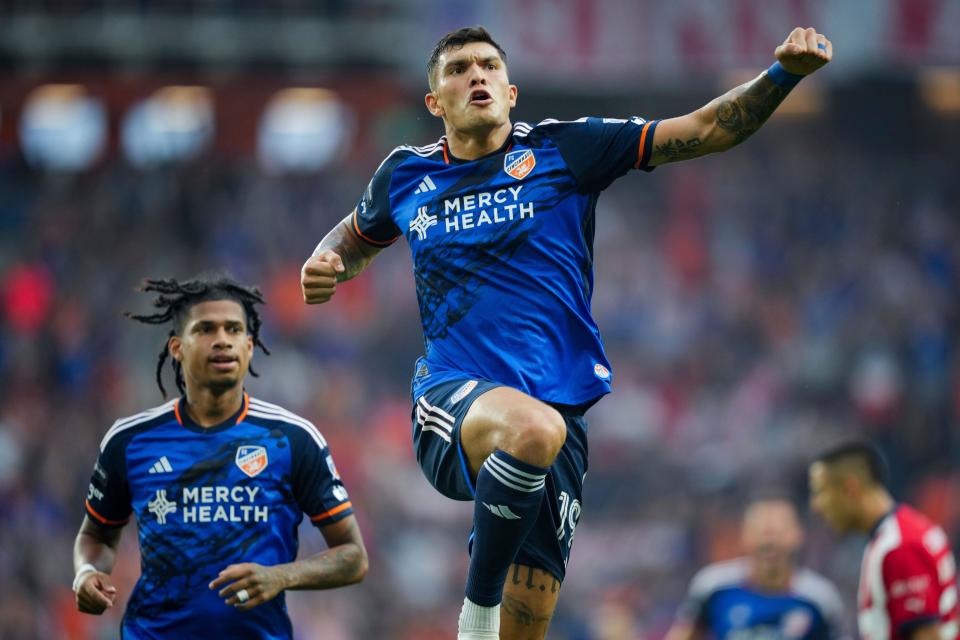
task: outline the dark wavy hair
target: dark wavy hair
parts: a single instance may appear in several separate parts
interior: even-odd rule
[[[226,275],[200,277],[182,282],[172,279],[147,279],[137,291],[158,293],[152,304],[159,312],[148,315],[139,315],[126,312],[125,317],[148,324],[164,324],[170,321],[173,325],[167,338],[183,332],[191,308],[198,303],[210,301],[231,300],[241,305],[245,313],[247,330],[254,342],[266,355],[270,353],[259,337],[262,322],[256,306],[265,302],[260,291],[254,287],[245,287]],[[170,354],[167,340],[160,352],[156,372],[156,380],[162,395],[166,399],[166,393],[162,380],[162,369]],[[186,393],[181,364],[170,357],[177,387],[181,394]],[[257,377],[252,367],[248,370],[252,376]]]

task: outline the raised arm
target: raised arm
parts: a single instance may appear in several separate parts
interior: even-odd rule
[[[105,528],[86,516],[75,541],[73,557],[75,576],[73,587],[75,592],[78,610],[85,613],[100,614],[115,603],[116,592],[109,575],[113,568],[116,558],[116,550],[121,537],[122,528]]]
[[[832,59],[832,43],[812,28],[796,28],[775,51],[777,62],[753,80],[733,89],[692,113],[679,117],[662,120],[655,130],[650,166],[695,158],[711,153],[727,150],[745,140],[761,127],[801,78],[814,72]]]
[[[301,275],[301,285],[304,301],[308,304],[318,304],[326,302],[335,294],[336,283],[351,279],[364,270],[381,249],[360,238],[353,226],[354,213],[351,213],[333,228],[320,242],[302,268]]]

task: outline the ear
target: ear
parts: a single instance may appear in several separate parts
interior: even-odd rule
[[[252,359],[254,352],[254,341],[252,336],[248,334],[247,337],[247,343],[248,359]]]
[[[518,92],[518,86],[510,84],[508,90],[509,106],[512,108],[516,106],[517,102]]]
[[[182,362],[183,355],[182,350],[182,340],[178,335],[173,335],[168,339],[167,348],[172,358],[178,362]]]
[[[433,116],[441,118],[445,115],[445,111],[439,101],[438,96],[433,92],[425,94],[425,103],[428,110]]]

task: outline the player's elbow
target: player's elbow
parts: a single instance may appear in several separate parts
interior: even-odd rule
[[[353,545],[354,549],[350,552],[350,565],[349,580],[346,584],[355,584],[361,582],[366,577],[369,566],[369,560],[365,548],[361,545]]]

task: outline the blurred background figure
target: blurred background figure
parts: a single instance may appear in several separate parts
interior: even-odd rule
[[[797,556],[803,542],[803,533],[795,507],[788,498],[769,496],[754,499],[745,509],[741,533],[744,556],[709,565],[696,574],[674,624],[666,636],[666,640],[694,640],[711,637],[719,640],[768,639],[827,640],[840,637],[843,610],[840,594],[831,582],[816,572],[797,565]]]
[[[121,311],[139,308],[134,290],[142,273],[181,278],[218,266],[261,288],[266,298],[264,339],[273,353],[248,389],[313,421],[335,452],[368,546],[371,571],[362,584],[342,593],[291,593],[286,602],[299,637],[341,640],[450,638],[461,600],[469,506],[437,499],[415,464],[410,448],[409,375],[423,347],[407,251],[385,252],[364,277],[338,287],[338,304],[312,311],[302,304],[297,277],[303,258],[352,206],[381,159],[398,143],[428,144],[443,132],[423,111],[423,52],[453,27],[483,23],[510,53],[520,120],[642,113],[653,118],[687,111],[770,65],[771,48],[797,23],[829,33],[838,54],[826,74],[803,81],[757,135],[738,152],[657,169],[652,180],[615,183],[598,203],[594,260],[598,287],[592,307],[615,372],[614,392],[592,411],[586,507],[550,640],[644,640],[664,637],[697,569],[738,554],[741,508],[755,486],[770,484],[805,492],[807,465],[827,443],[853,431],[870,436],[890,459],[894,494],[939,523],[953,540],[960,531],[960,364],[958,360],[960,192],[954,161],[960,139],[960,2],[926,0],[845,0],[645,0],[490,0],[355,0],[347,2],[223,0],[0,0],[0,581],[11,586],[0,600],[0,638],[115,638],[116,612],[99,619],[74,613],[70,548],[104,425],[160,400],[149,363],[160,347],[126,327]],[[838,584],[852,630],[862,540],[834,538],[818,525],[809,530],[800,561]],[[117,592],[129,594],[139,565],[134,535],[119,547]],[[315,534],[301,535],[302,554],[318,552]]]

